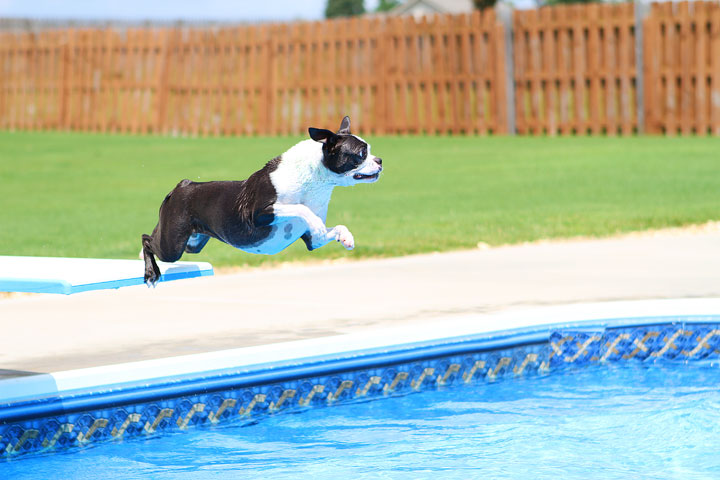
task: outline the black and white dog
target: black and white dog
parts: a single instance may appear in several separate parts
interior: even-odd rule
[[[301,237],[309,250],[317,249],[334,240],[340,242],[348,250],[354,249],[354,240],[350,231],[343,224],[327,229],[325,222],[333,187],[376,182],[382,170],[382,160],[370,153],[370,146],[363,139],[351,134],[349,117],[345,117],[337,133],[323,129],[309,128],[310,139],[300,142],[243,181],[214,181],[201,183],[183,180],[166,196],[159,209],[159,221],[151,235],[142,235],[143,256],[145,264],[144,280],[149,285],[155,285],[161,274],[154,256],[165,262],[176,262],[184,252],[198,253],[212,237],[247,252],[272,255],[280,252]]]

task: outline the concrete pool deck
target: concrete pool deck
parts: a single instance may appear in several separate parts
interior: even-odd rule
[[[151,290],[143,286],[70,295],[21,295],[0,299],[0,370],[44,372],[72,369],[357,332],[378,327],[438,324],[456,316],[515,310],[536,306],[638,299],[720,297],[720,230],[715,223],[711,228],[669,230],[604,239],[561,241],[389,259],[246,270],[165,284]]]

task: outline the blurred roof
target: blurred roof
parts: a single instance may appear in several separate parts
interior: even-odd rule
[[[474,8],[471,0],[407,0],[388,12],[393,15],[412,15],[419,16],[438,13],[449,13],[454,14],[470,12]]]

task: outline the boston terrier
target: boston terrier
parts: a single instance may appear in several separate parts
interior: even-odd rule
[[[244,181],[226,181],[194,182],[186,179],[181,181],[165,198],[160,207],[158,223],[151,235],[142,235],[142,253],[145,264],[144,280],[148,286],[155,285],[161,274],[154,256],[165,262],[176,262],[184,252],[199,253],[211,237],[249,253],[273,255],[285,249],[301,237],[309,250],[317,249],[334,240],[339,242],[348,250],[354,249],[354,237],[343,224],[328,229],[325,224],[329,201],[334,187],[376,182],[382,170],[382,160],[370,153],[370,144],[350,132],[350,118],[345,116],[337,133],[325,129],[309,128],[310,139],[302,141],[271,161]]]

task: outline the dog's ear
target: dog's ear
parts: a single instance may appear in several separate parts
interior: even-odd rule
[[[330,139],[336,135],[335,133],[329,130],[310,127],[308,130],[311,139],[318,142],[323,143],[327,143],[329,139]]]
[[[350,134],[350,120],[349,116],[345,116],[342,121],[341,124],[340,128],[337,133],[340,134]]]

